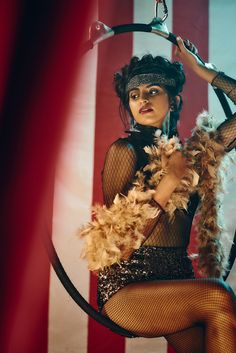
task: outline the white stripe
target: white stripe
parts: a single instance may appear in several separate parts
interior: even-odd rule
[[[167,351],[167,344],[165,339],[161,337],[159,338],[144,338],[126,339],[125,353],[166,353]]]
[[[235,16],[236,6],[236,2],[232,0],[227,0],[223,2],[220,0],[209,0],[209,18],[210,16],[209,25],[209,62],[214,63],[219,70],[224,71],[228,74],[235,77],[236,73],[235,71],[236,66],[235,62],[236,52],[236,44],[235,40],[236,28]],[[215,98],[215,95],[212,89],[209,89],[209,109],[216,119],[222,120],[224,118],[224,114],[222,114],[222,109],[220,105]],[[231,103],[231,108],[235,110],[235,106]]]
[[[236,10],[236,2],[232,0],[227,0],[223,2],[219,0],[210,0],[209,13],[210,11],[209,32],[209,61],[215,64],[220,70],[233,77],[236,78],[235,62],[236,54],[236,44],[235,40],[236,28],[235,16]],[[228,193],[225,198],[224,205],[225,218],[227,227],[230,235],[232,237],[234,233],[236,225],[235,217],[232,217],[236,210],[235,199],[236,201],[236,179],[229,183]],[[209,110],[218,123],[224,119],[224,114],[220,105],[217,100],[213,91],[210,86],[209,91]],[[229,277],[229,283],[236,291],[236,265],[235,265]],[[236,166],[235,165],[231,167],[234,177],[236,174]],[[235,104],[231,103],[232,112],[236,111]]]
[[[86,268],[86,262],[80,259],[82,242],[76,235],[78,227],[90,220],[93,186],[93,164],[95,112],[96,69],[97,55],[97,49],[87,53],[79,74],[69,115],[68,123],[62,147],[56,175],[53,228],[53,239],[63,264],[72,281],[84,297],[88,299],[89,287],[89,272]],[[52,270],[51,275],[50,290],[49,333],[49,353],[75,353],[87,351],[87,325],[88,317],[72,300],[61,285]]]
[[[159,55],[164,56],[170,59],[172,55],[172,47],[171,43],[155,34],[134,32],[133,45],[133,55],[136,55],[140,57],[145,54],[150,53],[154,55]],[[162,353],[167,352],[167,344],[164,338],[140,338],[136,339],[126,339],[126,348],[125,353]],[[134,23],[150,23],[154,16],[154,1],[145,1],[145,5],[143,0],[134,0]],[[169,13],[168,18],[166,22],[168,30],[172,33],[172,0],[167,0],[168,12]],[[160,13],[159,11],[161,17],[162,11],[161,13],[162,8],[159,4]]]
[[[172,55],[172,45],[166,40],[159,36],[155,34],[146,33],[134,32],[133,45],[133,55],[141,56],[145,54],[150,53],[154,55],[160,55],[170,59]],[[147,24],[151,22],[154,17],[154,7],[155,1],[134,0],[134,23],[143,23]],[[169,16],[165,22],[169,31],[172,32],[172,0],[167,0],[166,2],[168,9]],[[162,17],[162,7],[160,3],[159,8],[159,16]]]

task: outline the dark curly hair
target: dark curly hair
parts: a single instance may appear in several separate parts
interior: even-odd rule
[[[120,115],[125,127],[129,124],[131,118],[131,123],[135,123],[131,113],[129,105],[129,98],[126,87],[131,78],[136,75],[146,73],[155,73],[164,74],[166,78],[174,78],[176,85],[174,86],[162,85],[167,91],[171,104],[174,108],[170,115],[170,131],[169,135],[177,135],[177,124],[182,106],[182,99],[180,95],[180,102],[178,106],[175,97],[181,93],[185,82],[185,74],[183,69],[183,65],[179,62],[171,62],[167,59],[161,56],[154,56],[150,54],[146,54],[140,59],[139,57],[135,56],[131,58],[130,63],[121,68],[120,72],[114,73],[114,84],[115,90],[120,100]]]

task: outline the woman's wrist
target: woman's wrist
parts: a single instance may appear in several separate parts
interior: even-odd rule
[[[218,74],[219,73],[216,69],[209,67],[208,67],[200,62],[193,67],[193,71],[201,78],[205,80],[209,83],[211,84],[214,79]]]
[[[171,195],[179,184],[181,179],[174,174],[173,173],[169,173],[165,175],[157,186],[155,194],[153,195],[153,199],[164,209],[171,196]]]
[[[175,170],[177,171],[169,171],[166,175],[168,176],[169,180],[173,185],[175,184],[179,185],[178,184],[183,177],[184,175],[183,171],[180,171],[182,172]]]

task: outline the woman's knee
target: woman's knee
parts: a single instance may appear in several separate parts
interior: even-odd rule
[[[209,288],[207,288],[207,297],[209,304],[215,314],[220,313],[218,312],[224,313],[231,312],[229,313],[235,312],[235,306],[236,302],[235,295],[231,287],[225,282],[221,280],[215,280],[211,281],[209,285]]]
[[[207,322],[208,318],[212,318],[222,313],[235,313],[235,296],[231,288],[228,284],[221,280],[217,279],[206,279],[198,281],[200,285],[196,294],[197,295],[197,299],[194,304],[194,314],[197,322]]]

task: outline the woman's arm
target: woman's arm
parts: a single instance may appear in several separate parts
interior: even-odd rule
[[[199,60],[195,54],[197,53],[197,49],[188,40],[187,47],[189,42],[189,51],[186,47],[183,41],[180,37],[177,37],[178,46],[176,49],[176,54],[181,60],[185,64],[191,68],[198,76],[211,84],[215,87],[220,89],[236,104],[236,80],[226,75],[222,72],[220,72],[210,64],[205,65]]]
[[[178,46],[176,47],[175,54],[181,61],[189,67],[200,77],[206,81],[210,83],[212,83],[213,79],[217,76],[219,72],[215,69],[213,67],[205,66],[198,58],[195,54],[197,54],[197,50],[196,47],[194,47],[192,43],[188,41],[186,41],[186,45],[185,46],[184,42],[181,37],[177,37],[177,40]],[[186,46],[189,46],[190,50],[188,50]]]
[[[121,139],[112,144],[106,156],[102,177],[102,181],[104,200],[105,204],[109,207],[117,194],[121,194],[126,195],[129,189],[133,186],[132,183],[134,180],[136,169],[137,157],[134,148],[129,143]],[[152,198],[163,208],[164,208],[171,196],[171,195],[179,184],[186,170],[186,162],[180,151],[175,151],[165,162],[168,172],[162,179],[158,185]]]
[[[106,156],[105,161],[102,180],[103,182],[103,188],[104,200],[107,207],[111,206],[116,195],[119,194],[127,195],[129,190],[133,187],[133,183],[136,171],[137,157],[134,148],[125,140],[120,139],[111,146]],[[148,219],[143,226],[142,233],[146,239],[151,233],[171,196],[174,191],[179,184],[186,170],[186,161],[181,152],[176,150],[168,159],[167,156],[163,162],[168,172],[162,179],[158,185],[152,197],[149,202],[152,207],[156,209],[156,216]],[[132,248],[131,251],[127,251],[127,257],[133,250]]]
[[[198,53],[196,49],[190,42],[186,43],[187,47],[189,45],[190,50],[187,49],[182,39],[179,36],[177,39],[178,43],[178,47],[176,50],[176,54],[181,60],[185,64],[191,68],[197,75],[214,86],[220,89],[236,104],[236,80],[213,68],[202,64],[194,53]],[[221,124],[217,127],[219,139],[221,143],[224,147],[227,152],[231,151],[232,149],[236,147],[236,113],[234,113],[231,118],[226,120]]]
[[[119,139],[112,144],[109,149],[106,155],[105,160],[104,166],[102,174],[102,185],[104,201],[107,207],[111,206],[117,194],[121,194],[126,195],[131,186],[135,176],[137,161],[137,157],[134,149],[132,145],[123,139]]]
[[[93,271],[98,271],[122,260],[128,259],[135,249],[138,249],[151,233],[158,221],[163,211],[162,207],[164,207],[175,189],[179,184],[182,177],[185,172],[185,160],[180,151],[176,151],[168,158],[163,158],[164,167],[167,173],[162,179],[155,190],[145,187],[143,178],[141,173],[138,180],[134,180],[137,167],[137,156],[133,146],[129,144],[127,140],[121,140],[115,142],[110,148],[106,156],[103,174],[103,189],[106,206],[98,206],[94,208],[94,217],[92,221],[80,231],[80,235],[86,238],[85,245],[81,256],[87,259],[89,269]],[[115,196],[122,193],[123,195]]]

